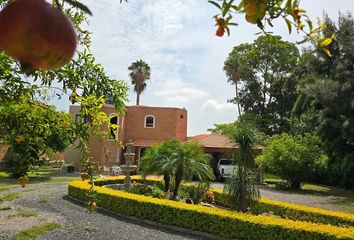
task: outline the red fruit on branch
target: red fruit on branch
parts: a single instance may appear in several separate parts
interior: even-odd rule
[[[223,26],[219,26],[216,32],[216,36],[221,37],[224,35],[225,31],[224,27]]]
[[[74,26],[69,18],[61,10],[42,0],[15,0],[6,6],[0,13],[0,50],[2,50],[7,54],[20,62],[25,72],[30,73],[36,69],[41,69],[54,70],[70,62],[75,52],[77,44],[77,37]]]
[[[216,33],[216,36],[221,37],[224,35],[225,31],[225,20],[223,18],[220,18],[216,19],[216,24],[214,25],[218,26]]]

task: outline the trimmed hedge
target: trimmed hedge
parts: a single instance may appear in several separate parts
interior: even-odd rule
[[[301,221],[314,222],[312,223],[328,224],[336,226],[350,227],[354,227],[354,215],[346,213],[338,212],[316,208],[295,204],[278,201],[273,200],[265,198],[261,198],[259,202],[254,205],[252,210],[257,213],[261,214],[267,212],[271,212],[275,214],[284,218]],[[228,200],[221,190],[215,190],[214,188],[215,201],[219,204],[223,206],[229,206]]]
[[[182,203],[169,200],[159,199],[124,192],[96,186],[98,201],[99,206],[114,212],[125,215],[133,216],[138,218],[151,220],[159,223],[172,225],[210,233],[225,237],[243,239],[252,239],[257,240],[261,239],[268,240],[287,239],[287,240],[310,239],[316,240],[348,239],[354,239],[354,228],[350,227],[347,228],[296,221],[269,216],[258,216],[220,209]],[[87,181],[74,181],[69,184],[69,195],[77,199],[87,201],[86,193],[90,187]],[[97,186],[105,181],[96,181]]]
[[[354,227],[354,214],[343,213],[316,208],[295,204],[272,200],[265,198],[261,198],[260,202],[253,206],[253,212],[260,214],[267,212],[272,212],[276,215],[285,218],[293,220],[310,222],[324,224],[328,224],[336,226],[344,226]],[[216,204],[228,207],[229,203],[227,197],[224,195],[222,190],[214,189],[213,188]],[[114,183],[123,183],[124,177],[116,177],[112,178],[100,179],[96,181],[96,185],[101,186]],[[149,184],[158,185],[159,187],[163,187],[163,182],[159,179],[147,179],[143,180],[139,177],[133,177],[133,181],[142,182]],[[182,184],[180,189],[185,189],[192,185],[190,184]]]

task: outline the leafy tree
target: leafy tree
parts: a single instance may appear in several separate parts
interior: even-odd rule
[[[250,206],[252,202],[258,199],[260,195],[259,190],[257,185],[258,181],[257,174],[255,170],[256,166],[255,161],[255,154],[252,146],[255,140],[256,133],[254,128],[252,126],[242,123],[244,124],[239,124],[238,128],[236,128],[232,136],[234,141],[239,144],[240,148],[234,152],[233,156],[235,167],[232,175],[228,178],[224,188],[224,192],[229,196],[231,206],[244,212],[246,212]]]
[[[13,155],[11,172],[13,176],[18,177],[25,175],[31,168],[39,164],[40,156],[53,152],[64,151],[76,138],[74,125],[69,114],[57,111],[54,106],[49,106],[39,102],[33,103],[25,101],[18,104],[7,104],[0,107],[0,128],[1,136],[5,143],[9,145]]]
[[[214,127],[207,130],[213,133],[217,133],[220,134],[233,138],[233,136],[239,127],[243,125],[247,125],[252,127],[255,135],[254,138],[254,143],[263,144],[265,144],[264,143],[268,136],[264,133],[265,129],[262,129],[263,125],[263,121],[262,118],[257,115],[250,113],[245,113],[239,117],[237,121],[230,123],[214,124]]]
[[[352,15],[348,14],[340,14],[338,24],[335,24],[328,16],[324,16],[327,27],[322,33],[326,36],[336,35],[334,41],[328,46],[331,53],[332,57],[315,50],[312,53],[313,57],[308,62],[309,73],[303,78],[305,83],[301,89],[301,93],[294,107],[294,113],[299,116],[309,111],[314,111],[318,112],[317,123],[318,121],[318,132],[326,146],[326,150],[330,158],[330,170],[334,182],[343,186],[353,188],[354,186],[354,163],[353,159],[354,153],[354,71],[353,63],[354,59],[354,21]]]
[[[292,136],[284,132],[283,134],[272,137],[269,141],[266,148],[261,155],[257,157],[257,161],[262,168],[278,175],[288,181],[292,189],[299,189],[304,181],[312,180],[314,175],[321,175],[321,173],[325,173],[328,159],[323,150],[323,144],[319,137],[309,134]]]
[[[90,179],[91,187],[88,198],[90,202],[90,206],[95,206],[93,184],[93,175],[96,168],[97,170],[97,163],[90,161],[90,150],[88,147],[88,143],[91,137],[104,135],[108,133],[102,130],[102,125],[106,124],[110,124],[109,117],[101,109],[108,100],[115,106],[118,112],[122,112],[124,103],[127,99],[127,86],[123,81],[119,81],[109,78],[105,73],[102,65],[96,63],[94,57],[89,52],[91,40],[91,34],[86,28],[88,22],[86,16],[91,13],[86,6],[77,1],[62,1],[52,0],[53,6],[62,9],[65,13],[72,21],[77,31],[79,47],[76,49],[83,49],[82,51],[78,51],[75,58],[67,65],[55,71],[37,70],[31,73],[31,76],[25,76],[18,63],[5,54],[0,49],[0,100],[8,109],[14,104],[18,104],[20,99],[24,99],[30,104],[35,104],[39,101],[44,102],[53,95],[60,98],[67,95],[73,103],[78,102],[81,106],[81,116],[85,119],[91,119],[86,123],[79,123],[73,130],[75,135],[79,141],[79,147],[82,151],[82,158],[80,159]],[[35,150],[30,152],[27,158],[32,160],[22,160],[24,170],[35,164],[38,154],[37,149],[41,146],[34,146]],[[32,118],[22,124],[28,124],[29,130],[34,123]],[[0,6],[2,7],[9,3],[9,0],[0,0]],[[45,104],[40,106],[45,110]],[[40,128],[45,128],[45,126],[37,126]],[[35,110],[28,107],[29,111]]]
[[[150,71],[150,66],[144,61],[140,59],[140,60],[134,62],[129,66],[128,70],[130,70],[130,71],[129,75],[131,79],[134,86],[134,90],[137,94],[136,105],[139,105],[140,101],[140,96],[141,94],[145,89],[147,85],[146,81],[150,79],[151,72]]]
[[[296,68],[299,58],[299,52],[295,45],[281,40],[281,37],[268,35],[258,37],[253,44],[242,44],[235,47],[229,54],[228,59],[234,59],[241,66],[239,71],[242,87],[238,99],[234,99],[234,102],[239,102],[244,112],[248,113],[252,113],[259,116],[263,119],[262,128],[265,129],[267,134],[272,134],[285,131],[289,131],[291,111],[297,96],[296,88],[298,80],[296,76]]]

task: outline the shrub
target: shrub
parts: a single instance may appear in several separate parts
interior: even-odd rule
[[[133,182],[131,186],[126,191],[130,193],[142,195],[149,196],[157,198],[164,198],[160,195],[162,194],[162,190],[155,186],[148,185],[135,182]]]
[[[317,136],[306,134],[304,136],[298,135],[294,137],[285,133],[281,134],[282,135],[272,137],[267,145],[267,147],[260,156],[257,157],[257,161],[262,168],[268,170],[278,175],[289,182],[292,189],[299,189],[304,181],[310,180],[312,176],[317,174],[317,172],[322,172],[326,168],[328,159],[321,148],[322,144],[320,140]]]
[[[101,207],[117,213],[155,221],[159,223],[172,225],[210,233],[225,237],[243,239],[259,239],[270,240],[285,239],[289,240],[306,239],[318,240],[343,239],[354,239],[354,228],[343,228],[327,225],[323,225],[278,218],[270,216],[257,216],[215,208],[206,207],[198,205],[190,205],[180,202],[153,198],[100,187],[95,187]],[[69,195],[80,200],[87,200],[86,192],[89,190],[90,186],[87,181],[74,181],[69,184]]]
[[[215,204],[215,199],[214,192],[212,190],[208,190],[205,194],[203,200],[208,203],[211,204]]]
[[[255,142],[256,130],[251,126],[246,123],[241,123],[238,127],[234,132],[232,136],[233,141],[239,144],[239,150],[234,152],[233,157],[234,162],[236,166],[225,184],[224,191],[229,197],[230,202],[230,206],[235,209],[239,210],[243,212],[247,212],[250,208],[252,202],[257,200],[260,196],[258,186],[258,177],[255,170],[256,165],[255,162],[255,153],[251,145]]]
[[[210,188],[210,184],[205,182],[203,183],[199,183],[196,185],[192,185],[189,189],[188,187],[187,193],[188,197],[192,200],[194,204],[199,204],[203,199],[206,193],[209,189]]]

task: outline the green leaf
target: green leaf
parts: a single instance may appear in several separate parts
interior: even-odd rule
[[[289,19],[285,18],[284,19],[286,23],[288,28],[289,33],[290,35],[292,31],[292,27],[291,22]]]
[[[306,38],[300,41],[295,42],[298,44],[302,44],[308,41],[308,39]]]
[[[226,3],[223,10],[222,11],[222,16],[225,16],[227,14],[231,7],[233,0],[229,0],[231,1],[227,3],[228,2],[224,2]]]
[[[330,57],[332,57],[332,56],[330,52],[327,48],[321,48],[326,54],[327,55]]]
[[[92,13],[89,8],[85,5],[81,3],[76,1],[77,0],[63,0],[74,7],[79,9],[88,14],[92,16]]]
[[[230,22],[229,24],[228,22],[228,25],[237,26],[240,24],[234,22]]]
[[[307,19],[306,21],[309,27],[310,31],[313,29],[313,24],[311,20]]]
[[[217,2],[209,0],[208,2],[216,7],[221,10],[221,7]]]

